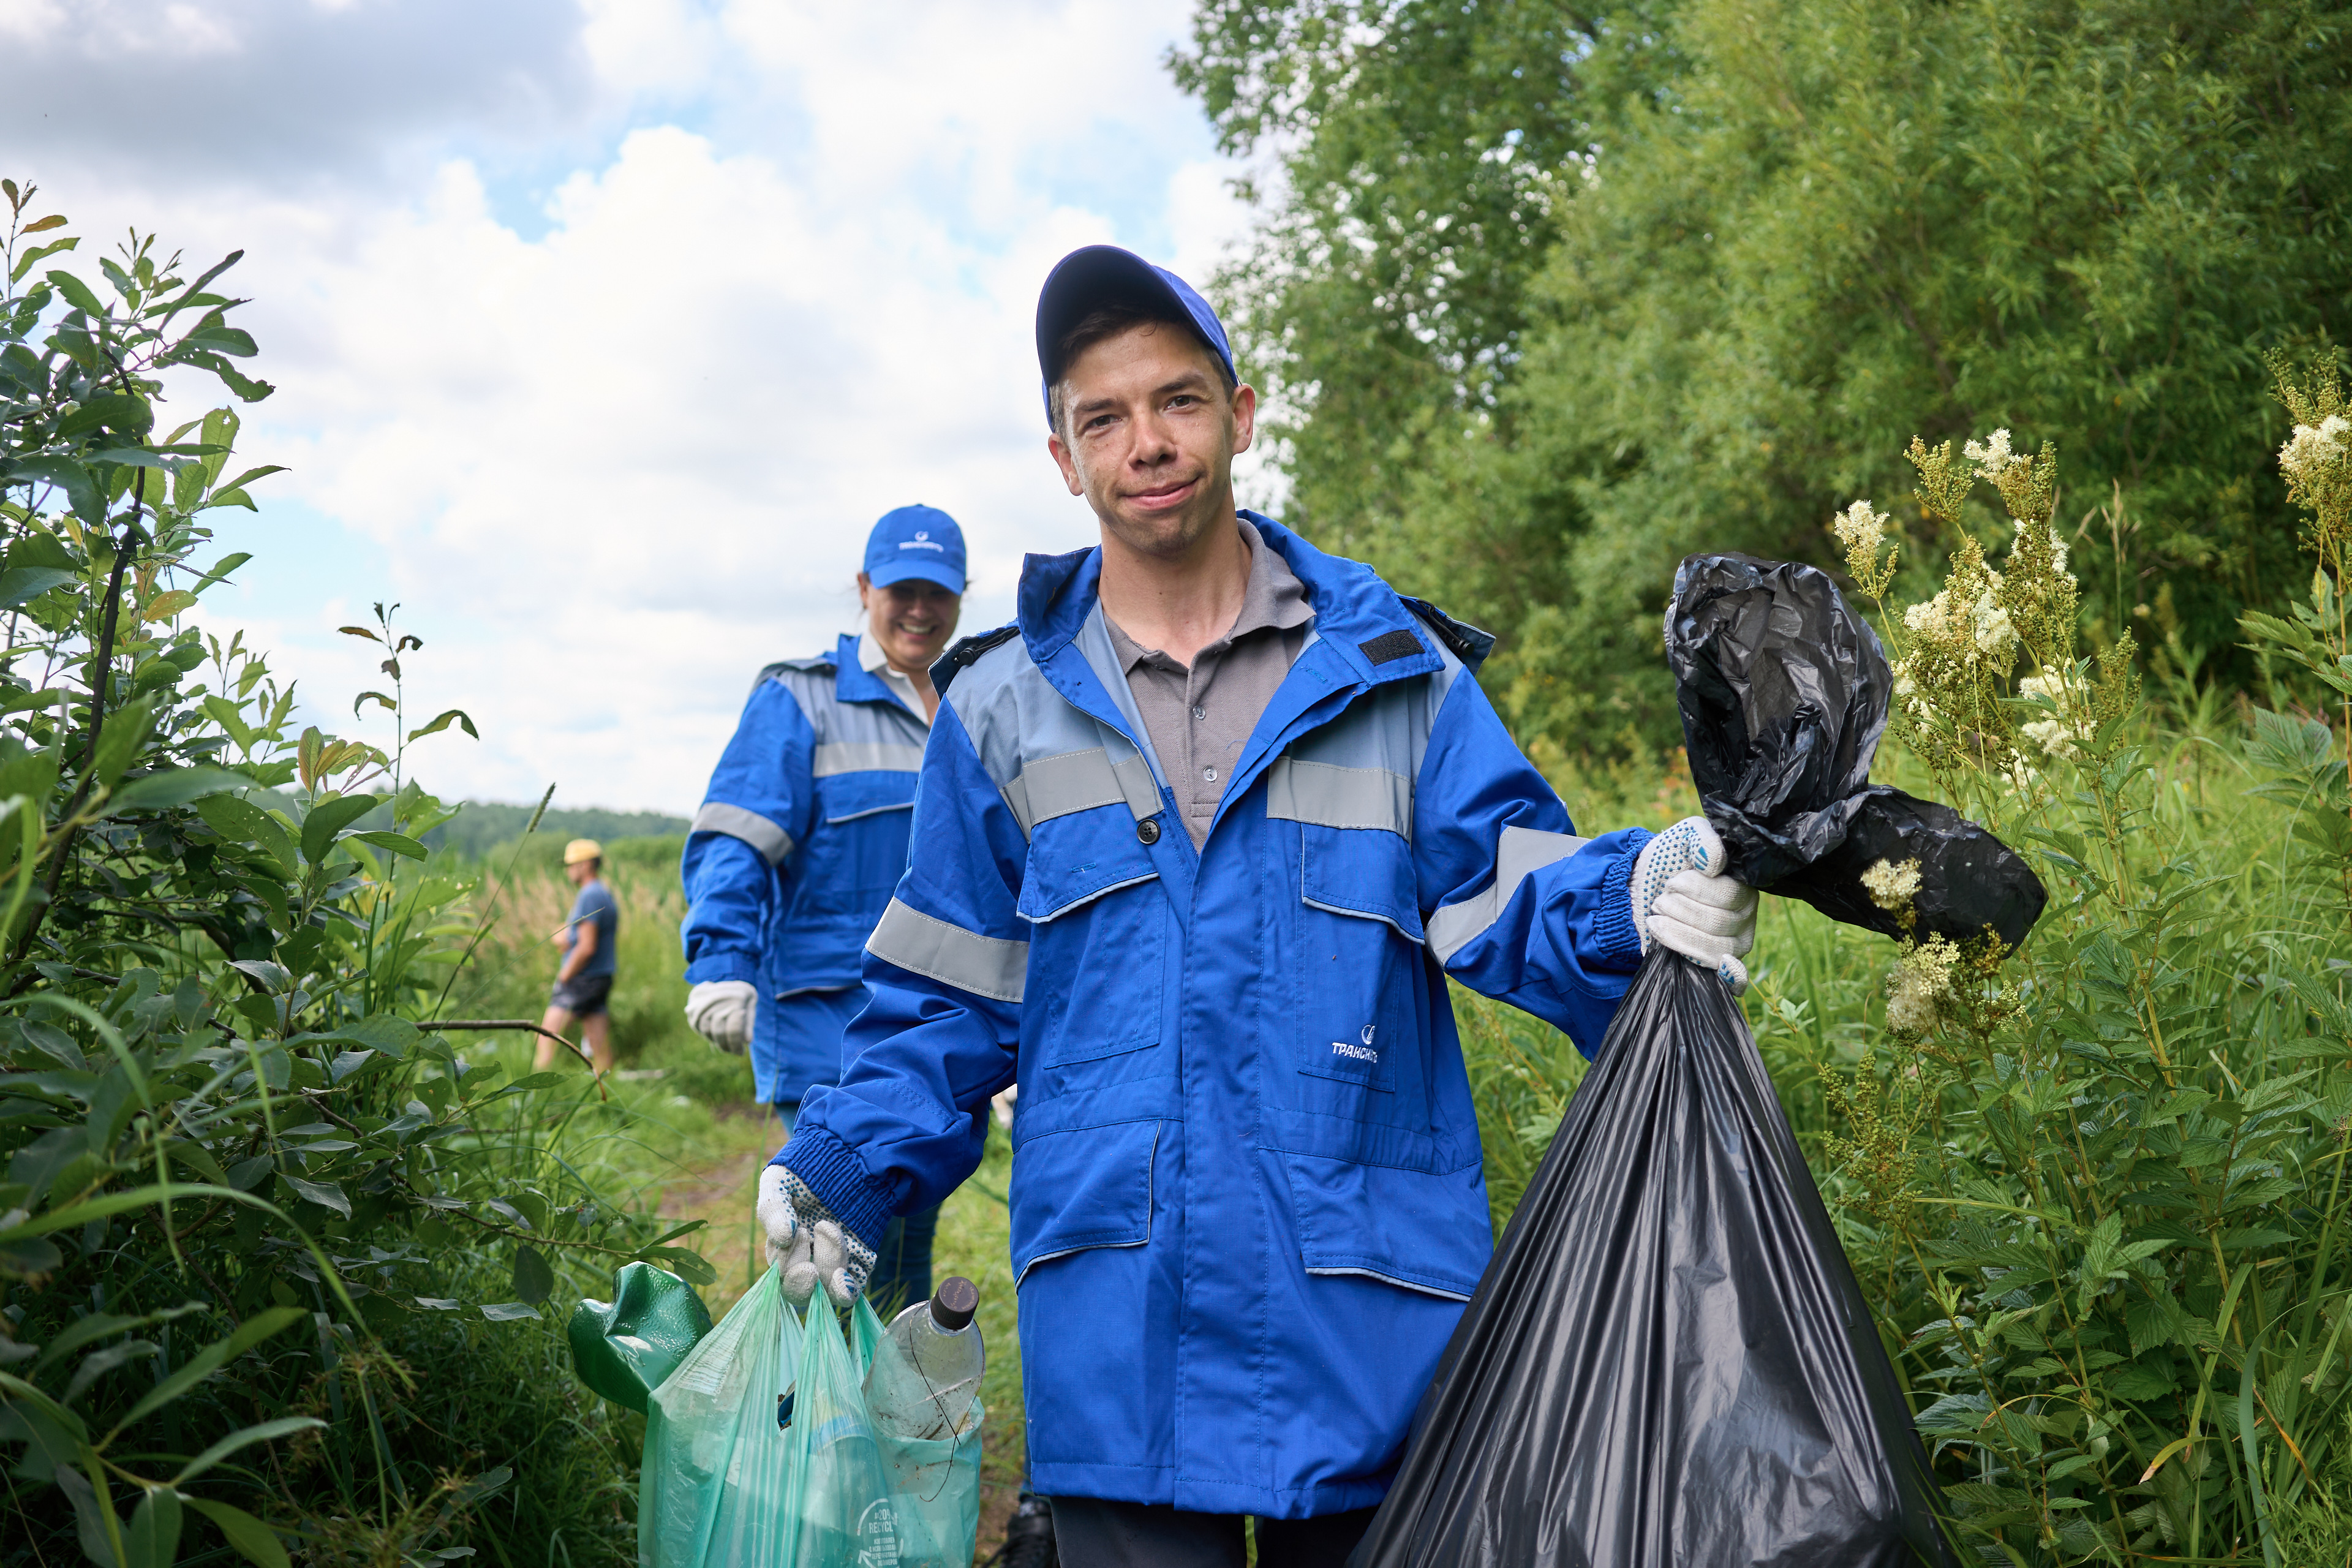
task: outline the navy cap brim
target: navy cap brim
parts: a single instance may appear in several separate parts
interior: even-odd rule
[[[1185,298],[1160,270],[1136,254],[1114,246],[1097,244],[1071,252],[1051,271],[1040,294],[1035,327],[1035,345],[1050,416],[1050,390],[1066,368],[1059,361],[1059,343],[1089,312],[1105,304],[1132,301],[1174,320],[1192,323],[1196,336],[1216,356],[1231,377],[1235,374],[1229,349],[1220,342],[1223,330],[1212,312],[1205,322],[1200,318],[1209,308],[1204,300]]]
[[[966,590],[964,575],[944,563],[933,560],[909,559],[878,565],[868,571],[868,582],[877,586],[884,586],[912,579],[925,580],[938,584],[959,595]]]

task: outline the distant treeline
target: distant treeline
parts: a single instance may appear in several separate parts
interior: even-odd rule
[[[607,845],[617,841],[682,837],[690,825],[686,818],[648,812],[626,812],[592,808],[550,808],[541,818],[533,837],[553,845],[547,857],[552,864],[568,840],[585,837]],[[536,805],[468,801],[456,817],[424,835],[423,841],[431,849],[450,849],[467,859],[478,859],[522,837]],[[299,816],[300,808],[294,795],[281,792],[257,792],[267,804]],[[368,830],[391,827],[389,805],[384,805],[361,818],[355,826]]]
[[[648,812],[621,812],[597,808],[550,809],[541,816],[535,833],[562,841],[583,837],[604,841],[684,835],[689,825],[686,818]],[[450,847],[469,858],[479,858],[492,847],[520,837],[534,810],[534,805],[468,801],[457,816],[425,837],[429,847]]]

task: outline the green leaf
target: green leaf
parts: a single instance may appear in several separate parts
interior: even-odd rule
[[[455,721],[470,736],[478,740],[478,732],[474,722],[464,710],[453,709],[445,711],[425,724],[409,732],[406,740],[413,742],[443,730]]]
[[[524,1302],[516,1302],[482,1305],[479,1309],[486,1319],[492,1321],[510,1321],[540,1318],[541,1314],[536,1308]]]
[[[226,1337],[204,1348],[187,1360],[179,1370],[157,1384],[117,1423],[112,1431],[119,1432],[136,1423],[140,1418],[185,1394],[232,1359],[303,1319],[307,1314],[296,1308],[273,1308],[252,1316]]]
[[[351,1217],[352,1210],[348,1197],[337,1184],[311,1181],[280,1172],[280,1179],[300,1197],[331,1210],[347,1219]]]
[[[314,866],[321,862],[340,832],[382,803],[383,797],[373,795],[336,795],[313,804],[302,821],[300,843],[304,858]]]
[[[244,1447],[303,1430],[326,1427],[325,1422],[309,1416],[288,1416],[242,1428],[217,1441],[188,1463],[173,1479],[173,1486],[183,1486]]]
[[[528,1246],[518,1247],[513,1268],[513,1288],[515,1295],[523,1302],[535,1306],[542,1304],[552,1291],[554,1280],[551,1266],[540,1251]]]
[[[79,580],[79,572],[63,568],[24,566],[0,572],[0,609],[15,608],[55,588]]]
[[[96,751],[92,772],[99,784],[110,787],[120,777],[146,739],[152,712],[152,700],[142,697],[121,705],[105,717]]]
[[[6,478],[12,483],[28,477],[51,481],[65,492],[71,510],[88,523],[102,527],[107,518],[104,493],[82,464],[65,457],[37,456],[16,459]]]
[[[396,833],[380,830],[348,833],[344,838],[383,848],[410,858],[420,860],[426,858],[428,851],[423,845],[414,838]]]
[[[198,800],[195,808],[201,817],[226,839],[258,845],[274,860],[286,877],[292,878],[299,869],[292,837],[278,819],[251,801],[228,795],[214,795]]]
[[[182,1524],[181,1499],[176,1491],[159,1486],[146,1490],[135,1508],[123,1542],[127,1568],[170,1568],[177,1557]]]
[[[51,270],[44,274],[48,282],[61,293],[73,307],[94,316],[102,317],[106,314],[104,308],[85,283],[72,274],[58,270]]]
[[[290,1568],[289,1559],[279,1539],[260,1520],[233,1506],[210,1500],[183,1496],[184,1504],[212,1521],[236,1552],[257,1568]]]
[[[43,246],[33,247],[19,257],[9,279],[11,285],[20,281],[37,262],[50,255],[76,248],[79,243],[79,237],[68,237]]]
[[[164,809],[186,805],[207,796],[252,786],[252,781],[243,774],[222,768],[201,766],[169,770],[149,774],[127,783],[110,798],[104,807],[106,815]]]
[[[215,324],[197,328],[180,341],[183,348],[196,349],[240,357],[251,357],[257,353],[257,347],[251,336],[241,329]]]

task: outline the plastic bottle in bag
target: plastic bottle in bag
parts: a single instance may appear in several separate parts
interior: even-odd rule
[[[878,1428],[904,1440],[933,1440],[955,1437],[977,1416],[974,1398],[980,1388],[985,1357],[982,1332],[974,1319],[979,1300],[976,1285],[966,1278],[950,1277],[930,1300],[905,1308],[889,1324],[886,1339],[900,1354],[877,1354],[866,1378],[865,1392],[869,1411]]]

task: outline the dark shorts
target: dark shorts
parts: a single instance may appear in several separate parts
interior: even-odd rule
[[[551,1004],[581,1017],[605,1014],[614,977],[612,973],[577,976],[568,982],[558,981],[551,990]]]

